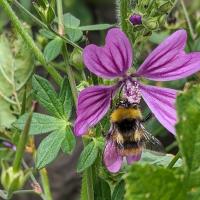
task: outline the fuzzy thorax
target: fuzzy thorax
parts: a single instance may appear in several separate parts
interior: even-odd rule
[[[116,111],[115,109],[111,115],[111,122],[119,122],[125,119],[142,119],[142,115],[140,110],[139,109],[131,108],[117,108]]]

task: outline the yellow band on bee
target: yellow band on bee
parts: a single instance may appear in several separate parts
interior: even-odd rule
[[[115,109],[111,115],[111,120],[112,122],[116,122],[121,121],[125,119],[141,119],[142,117],[141,111],[139,109],[129,108],[117,108],[116,111]]]

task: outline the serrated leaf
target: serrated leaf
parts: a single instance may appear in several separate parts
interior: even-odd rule
[[[65,130],[61,129],[59,130],[57,130],[50,134],[44,139],[42,141],[39,146],[37,151],[36,162],[36,168],[40,169],[44,167],[53,161],[57,156],[60,150],[61,146],[62,143],[65,138]]]
[[[125,188],[125,184],[123,180],[119,182],[115,187],[113,191],[112,198],[112,200],[124,200]]]
[[[78,28],[82,31],[93,31],[104,30],[114,27],[114,25],[110,24],[98,24],[94,25],[81,26]]]
[[[199,169],[200,163],[200,125],[199,121],[200,113],[200,85],[195,85],[197,86],[194,86],[186,92],[185,92],[178,96],[177,101],[177,108],[179,119],[179,121],[176,127],[177,137],[181,152],[183,159],[185,163],[186,169],[189,172],[194,171]]]
[[[65,13],[67,14],[64,14],[64,20],[65,32],[68,36],[70,39],[71,40],[75,42],[79,40],[82,36],[83,35],[82,31],[78,29],[78,28],[80,24],[80,20],[75,17],[69,13]]]
[[[56,93],[50,84],[47,80],[37,75],[34,75],[32,79],[34,96],[36,97],[36,98],[40,103],[49,113],[58,118],[64,118],[64,112],[63,107],[61,103],[58,98]]]
[[[148,199],[157,200],[170,200],[175,198],[177,200],[186,200],[186,193],[185,188],[183,182],[183,177],[182,173],[178,171],[174,171],[164,168],[156,166],[152,166],[148,165],[142,166],[135,164],[137,165],[132,165],[132,166],[125,179],[126,185],[126,190],[125,199],[128,200],[133,200],[131,199],[140,200]]]
[[[30,133],[31,135],[35,135],[45,133],[49,133],[47,132],[53,131],[57,129],[64,129],[66,126],[66,122],[65,120],[56,118],[48,115],[37,113],[33,113],[32,120],[30,128]],[[28,113],[22,115],[13,125],[17,128],[21,130],[23,130],[24,127],[27,119],[28,117]]]
[[[65,114],[67,119],[69,119],[71,116],[73,105],[73,99],[70,85],[68,79],[65,77],[62,84],[60,92],[59,97],[60,100],[62,105],[63,105]]]
[[[76,140],[74,135],[70,127],[68,125],[66,128],[65,138],[62,143],[62,151],[67,154],[73,153],[72,152],[74,149],[76,144]]]
[[[46,46],[44,50],[44,55],[47,61],[48,62],[49,62],[55,59],[60,53],[62,49],[63,42],[61,38],[56,37],[56,38],[50,41]]]
[[[77,168],[77,172],[79,172],[79,173],[83,171],[92,165],[95,161],[97,157],[98,153],[98,148],[95,144],[94,142],[90,142],[84,149],[81,154],[79,159]]]

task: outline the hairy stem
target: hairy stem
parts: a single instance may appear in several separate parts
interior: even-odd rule
[[[69,62],[69,57],[67,49],[67,45],[65,43],[63,49],[62,53],[63,51],[63,56],[66,67],[66,73],[67,73],[70,85],[74,100],[75,104],[77,103],[77,97],[78,95],[76,87],[75,79]],[[64,26],[63,21],[64,23],[63,17],[62,2],[61,0],[57,0],[56,3],[57,3],[57,7],[58,23],[59,21],[58,25],[58,29],[60,34],[63,35],[64,33]]]
[[[40,50],[36,45],[31,37],[22,24],[19,19],[14,12],[9,4],[6,0],[0,0],[0,4],[10,19],[13,25],[19,33],[31,50],[34,54],[36,58],[43,66],[51,76],[52,76],[56,83],[60,85],[62,81],[62,78],[58,72],[51,66],[47,64],[45,58]]]
[[[189,17],[189,15],[186,8],[184,1],[185,0],[180,0],[181,5],[183,9],[184,14],[189,28],[190,34],[193,40],[195,40],[196,36],[193,29],[191,21]]]
[[[69,57],[67,49],[67,45],[65,43],[63,50],[63,55],[64,61],[66,65],[66,72],[68,76],[70,84],[70,85],[72,92],[75,104],[77,103],[77,97],[78,93],[77,90],[74,76],[69,62]],[[92,173],[92,167],[89,167],[84,174],[85,177],[86,175],[87,189],[87,200],[94,200],[93,180]],[[58,19],[59,23],[58,26],[58,30],[60,30],[60,33],[63,34],[64,34],[63,14],[62,7],[62,2],[61,0],[57,0],[57,5]],[[88,142],[84,139],[83,141],[84,145],[84,147],[87,143]],[[85,178],[84,176],[83,178]]]
[[[118,11],[117,10],[118,14],[118,20],[123,31],[126,32],[127,32],[128,27],[127,24],[126,20],[127,16],[128,8],[128,2],[130,1],[126,0],[116,0],[116,3]]]
[[[13,169],[15,172],[19,171],[21,166],[22,160],[24,153],[27,141],[28,141],[28,136],[31,123],[32,117],[32,112],[31,112],[28,117],[27,121],[26,121],[24,129],[19,141],[16,152],[15,158],[13,164]]]
[[[40,172],[41,180],[45,196],[45,200],[53,200],[50,188],[49,180],[47,172],[48,171],[44,168],[40,170]]]
[[[173,168],[173,167],[181,156],[180,150],[174,157],[171,161],[167,167],[169,169]]]

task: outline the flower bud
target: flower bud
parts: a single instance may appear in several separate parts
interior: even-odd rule
[[[158,11],[161,12],[165,13],[169,11],[171,9],[172,5],[170,1],[163,0],[159,2],[158,3],[157,7],[158,5]]]
[[[25,183],[29,175],[29,172],[31,171],[25,171],[25,172],[21,170],[17,171],[16,172],[12,166],[10,168],[3,160],[2,162],[2,168],[1,179],[1,183],[5,190],[10,194],[17,190],[21,189]]]
[[[75,48],[71,54],[70,57],[70,61],[72,65],[78,69],[83,69],[84,66],[83,61],[82,54],[80,50],[76,48]]]
[[[159,26],[158,22],[158,18],[156,17],[151,17],[153,18],[149,18],[147,19],[143,22],[144,26],[150,30],[154,30],[158,28]]]
[[[133,14],[129,17],[129,21],[130,21],[132,25],[138,25],[142,24],[142,16],[138,14]]]
[[[89,86],[89,83],[86,81],[81,81],[79,85],[77,86],[77,90],[80,92],[81,91]]]
[[[38,13],[42,20],[43,21],[48,24],[50,24],[53,20],[55,17],[54,9],[52,7],[48,2],[44,1],[39,1],[37,2],[33,2],[33,5],[34,7]]]

